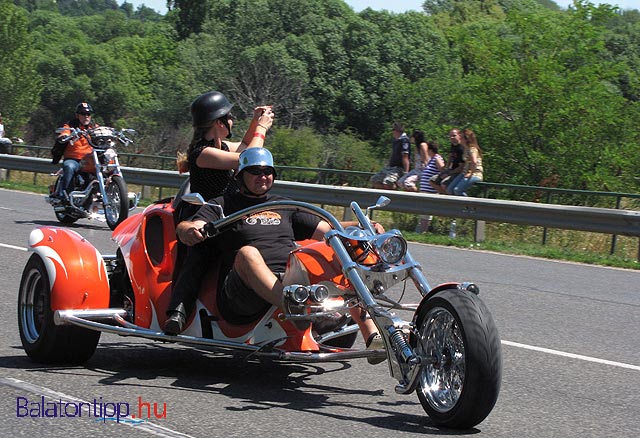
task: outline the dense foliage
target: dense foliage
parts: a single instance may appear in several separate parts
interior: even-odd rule
[[[148,8],[109,0],[0,0],[0,31],[3,42],[0,69],[0,107],[9,133],[38,144],[50,144],[53,128],[70,117],[75,103],[88,99],[96,109],[99,123],[137,128],[140,152],[169,155],[187,146],[190,136],[189,104],[196,95],[214,88],[226,92],[234,103],[240,133],[254,104],[273,103],[278,123],[268,142],[281,165],[341,168],[370,171],[383,165],[389,152],[391,122],[402,120],[408,129],[420,128],[446,146],[448,129],[453,126],[474,128],[485,153],[486,181],[529,185],[550,184],[565,188],[637,192],[640,181],[640,13],[577,0],[569,10],[562,10],[550,0],[426,0],[422,11],[399,14],[367,9],[357,14],[341,0],[168,0],[169,12],[165,17]]]

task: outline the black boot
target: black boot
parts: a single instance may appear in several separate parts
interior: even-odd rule
[[[175,336],[182,332],[186,323],[186,314],[184,305],[181,303],[173,310],[168,313],[169,316],[164,325],[164,332],[166,335]]]

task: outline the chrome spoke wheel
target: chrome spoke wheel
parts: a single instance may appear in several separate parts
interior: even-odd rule
[[[117,223],[119,218],[120,210],[120,194],[117,186],[113,184],[108,184],[105,189],[108,197],[107,202],[104,203],[104,208],[105,216],[110,223]]]
[[[440,307],[430,309],[419,332],[419,337],[416,347],[418,354],[422,357],[427,359],[427,363],[424,368],[421,375],[419,389],[433,409],[439,412],[447,412],[455,407],[462,394],[465,376],[465,348],[461,330],[453,315],[447,309]]]

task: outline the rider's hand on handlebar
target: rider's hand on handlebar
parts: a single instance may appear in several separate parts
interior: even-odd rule
[[[176,229],[176,234],[179,240],[188,246],[192,246],[198,244],[206,239],[200,231],[206,223],[205,221],[198,220],[196,221],[184,221],[179,224]]]
[[[372,221],[371,223],[373,227],[377,234],[381,234],[385,232],[385,231],[384,227],[380,224],[376,222]]]

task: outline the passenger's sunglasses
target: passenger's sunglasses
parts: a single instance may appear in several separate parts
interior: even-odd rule
[[[245,169],[243,169],[247,172],[252,175],[257,176],[269,176],[274,174],[274,170],[272,168],[268,167],[264,168],[256,167],[249,167]]]

